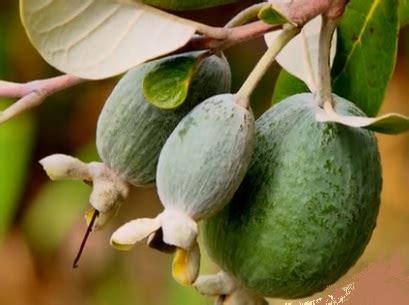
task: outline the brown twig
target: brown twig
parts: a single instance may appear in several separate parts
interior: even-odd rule
[[[223,28],[226,33],[225,38],[221,40],[212,38],[205,36],[196,36],[191,39],[183,48],[178,50],[178,54],[181,51],[185,51],[202,50],[209,49],[216,52],[226,49],[232,46],[261,36],[267,33],[282,27],[281,25],[273,25],[265,23],[261,21],[257,21],[252,23],[240,26],[233,28]]]

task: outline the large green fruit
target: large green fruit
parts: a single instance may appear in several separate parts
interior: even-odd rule
[[[312,94],[300,94],[291,97],[272,107],[256,122],[256,146],[251,166],[241,186],[232,201],[223,211],[207,221],[204,228],[205,241],[210,255],[222,269],[234,275],[242,284],[258,294],[269,297],[296,298],[307,296],[324,289],[344,274],[357,260],[363,252],[375,227],[379,208],[382,179],[377,142],[372,132],[332,123],[320,123],[315,120],[315,114],[318,110]],[[344,115],[364,115],[357,107],[335,95],[335,111]]]
[[[195,106],[207,98],[216,94],[228,92],[230,88],[231,76],[229,65],[225,59],[217,56],[212,56],[205,59],[200,65],[192,80],[187,99],[182,106],[174,110],[167,110],[159,109],[147,102],[143,94],[143,83],[144,77],[148,73],[166,58],[146,63],[139,66],[128,72],[118,83],[106,103],[99,117],[97,129],[97,146],[99,154],[104,163],[108,166],[120,177],[134,185],[140,186],[155,182],[156,168],[160,152],[166,140],[182,118]]]
[[[177,11],[184,10],[189,10],[200,9],[218,6],[235,2],[239,0],[185,0],[187,1],[181,0],[143,0],[144,3],[168,10],[173,10]]]

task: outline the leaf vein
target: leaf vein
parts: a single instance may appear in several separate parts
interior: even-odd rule
[[[375,0],[370,8],[368,13],[366,17],[360,32],[356,40],[353,44],[343,67],[339,74],[335,77],[334,81],[336,81],[345,71],[352,57],[355,53],[356,48],[358,47],[367,28],[370,21],[376,10],[381,3],[381,0]]]

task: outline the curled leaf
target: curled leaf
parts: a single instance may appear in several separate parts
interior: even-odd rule
[[[276,58],[279,65],[290,73],[304,82],[312,92],[316,92],[318,72],[318,63],[319,39],[322,21],[322,17],[318,16],[305,24],[300,34],[297,35],[280,53]],[[268,45],[271,45],[273,41],[277,38],[281,31],[275,31],[265,35],[265,39]],[[332,41],[331,56],[331,65],[335,57],[337,34],[335,34]]]
[[[330,103],[324,103],[324,109],[319,108],[316,114],[316,120],[320,122],[334,122],[348,126],[352,127],[363,128],[377,132],[385,134],[398,134],[403,133],[409,131],[409,117],[400,114],[392,113],[381,116],[377,118],[373,118],[354,116],[346,116],[337,114]]]
[[[187,97],[191,81],[197,67],[203,58],[203,52],[196,52],[194,53],[190,53],[183,56],[171,57],[168,59],[163,61],[145,76],[143,84],[144,96],[150,103],[159,108],[166,109],[174,109],[181,105]]]
[[[288,19],[279,12],[276,10],[270,5],[267,5],[261,9],[258,15],[258,18],[266,23],[271,24],[280,25],[278,24],[292,23]]]

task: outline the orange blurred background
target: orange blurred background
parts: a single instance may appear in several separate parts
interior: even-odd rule
[[[109,246],[110,233],[129,218],[154,216],[161,208],[154,189],[136,189],[113,222],[103,231],[92,234],[80,263],[80,268],[73,270],[71,265],[86,228],[83,217],[87,204],[90,187],[77,181],[50,182],[39,165],[38,160],[50,154],[61,153],[75,155],[85,161],[98,160],[95,148],[95,127],[99,112],[117,79],[86,83],[57,94],[47,99],[46,103],[0,127],[0,304],[9,305],[117,305],[188,305],[211,304],[213,300],[197,295],[193,288],[179,287],[170,277],[170,257],[140,245],[128,253],[117,252]],[[401,136],[379,136],[384,175],[384,184],[379,222],[369,246],[357,264],[341,282],[347,282],[358,272],[376,260],[399,256],[404,266],[409,267],[409,133]],[[46,64],[30,44],[19,21],[17,1],[1,0],[0,5],[0,79],[22,82],[49,77],[60,74]],[[381,112],[398,112],[409,115],[409,29],[401,32],[398,63]],[[262,38],[227,50],[226,55],[231,64],[234,78],[233,89],[237,89],[266,48]],[[244,1],[239,5],[230,5],[220,8],[185,14],[190,17],[217,25],[222,25],[243,7],[254,1]],[[276,76],[279,70],[275,65],[260,85],[254,96],[253,106],[257,115],[269,106]],[[205,256],[203,263],[203,272],[211,272],[217,269]],[[271,304],[285,304],[284,300],[272,300]],[[0,100],[0,107],[5,107],[10,101]]]

